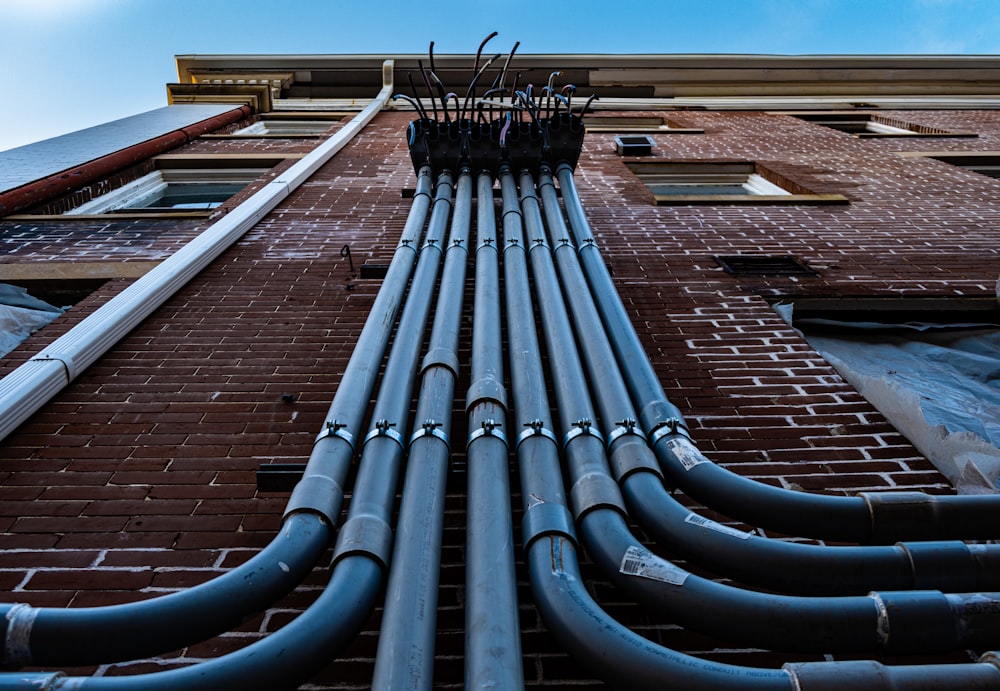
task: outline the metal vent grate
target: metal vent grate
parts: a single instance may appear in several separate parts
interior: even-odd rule
[[[714,260],[728,273],[740,275],[767,275],[778,276],[795,275],[818,276],[817,272],[802,263],[792,255],[730,255],[728,256],[713,256]]]

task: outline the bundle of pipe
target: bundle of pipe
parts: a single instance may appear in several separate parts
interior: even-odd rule
[[[355,454],[355,443],[404,292],[407,296],[372,415],[371,429],[363,439],[349,513],[336,542],[329,585],[314,603],[294,621],[273,634],[230,655],[183,668],[132,677],[64,677],[61,672],[0,674],[0,689],[199,689],[292,688],[327,663],[337,652],[351,642],[370,615],[388,565],[392,543],[391,519],[418,356],[433,296],[441,254],[437,239],[445,228],[451,207],[452,187],[450,174],[439,175],[426,239],[419,253],[415,250],[430,203],[429,169],[420,173],[417,195],[388,273],[357,344],[329,412],[328,421],[316,441],[305,474],[291,496],[284,516],[294,525],[307,516],[331,525],[339,514],[347,468]],[[80,664],[52,661],[65,659],[110,660],[100,649],[107,642],[89,629],[90,642],[80,640],[82,632],[77,625],[71,638],[58,626],[39,628],[37,624],[62,615],[75,622],[76,610],[41,610],[33,628],[9,621],[8,651],[12,640],[30,648],[37,665]],[[137,637],[156,639],[126,644],[108,623],[98,619],[99,631],[118,642],[114,657],[131,659],[136,650],[164,652],[192,639],[184,618],[171,613],[168,631],[143,630],[151,621],[132,623],[118,616],[114,621]],[[211,583],[171,596],[124,606],[136,619],[157,602],[195,602],[202,607],[226,607],[246,589],[245,582],[217,604],[210,597],[225,595]],[[287,572],[291,567],[266,552],[269,570]],[[214,632],[217,622],[208,614],[187,608],[183,616],[210,620]],[[233,572],[217,580],[238,578],[247,574]],[[44,663],[34,650],[43,641]],[[325,539],[318,544],[321,551],[328,545]],[[171,643],[165,648],[157,647],[165,640]]]
[[[19,604],[0,605],[0,626],[4,627],[3,665],[7,667],[97,664],[142,658],[177,649],[226,631],[242,622],[249,615],[263,609],[293,589],[314,566],[330,542],[343,498],[342,486],[355,451],[353,441],[363,423],[364,405],[370,398],[395,319],[415,262],[415,245],[424,226],[429,205],[430,171],[425,169],[418,178],[417,191],[386,278],[375,301],[331,405],[325,428],[316,440],[302,481],[290,498],[278,536],[249,562],[211,581],[170,595],[121,605],[78,609],[34,608]]]
[[[668,400],[623,305],[594,240],[577,191],[571,166],[559,165],[556,170],[572,235],[599,314],[604,322],[638,414],[640,426],[648,436],[665,474],[677,487],[704,504],[734,518],[788,534],[848,542],[884,544],[899,540],[990,539],[997,538],[997,518],[1000,514],[1000,495],[930,495],[918,492],[861,493],[850,497],[811,494],[765,485],[732,473],[709,461],[696,447],[679,411]]]
[[[705,630],[706,621],[725,624],[707,629],[711,633],[779,649],[912,651],[956,646],[996,644],[1000,631],[989,604],[997,602],[997,594],[949,595],[933,592],[874,593],[860,598],[797,598],[743,591],[700,579],[652,553],[628,533],[624,504],[609,473],[608,455],[621,481],[636,473],[657,474],[655,461],[641,433],[602,325],[588,317],[596,314],[560,216],[551,178],[543,168],[540,185],[550,232],[560,239],[556,255],[560,271],[557,279],[530,173],[521,175],[521,209],[529,237],[532,274],[552,369],[551,380],[557,395],[574,511],[591,555],[613,581],[645,604],[666,612],[688,627]],[[874,662],[813,663],[766,671],[712,665],[665,650],[614,625],[575,585],[574,540],[561,492],[554,501],[526,503],[525,535],[535,592],[547,623],[581,661],[610,682],[640,689],[675,681],[687,688],[833,688],[849,677],[862,688],[922,688],[947,682],[942,688],[997,688],[1000,676],[990,653],[978,665],[886,667]],[[511,291],[526,283],[520,275],[508,276],[508,318],[513,339],[515,316]],[[588,378],[605,430],[608,457],[589,402]],[[562,510],[546,509],[547,524],[543,529],[537,507],[560,503]],[[533,497],[532,475],[525,473],[524,495]],[[515,368],[515,409],[520,410],[518,372]],[[508,248],[524,244],[515,236],[506,238]],[[508,272],[518,271],[518,264],[507,259]],[[613,650],[627,658],[617,661],[607,653]],[[587,364],[587,378],[577,347]],[[567,307],[561,294],[572,295]],[[642,666],[638,671],[626,659]]]

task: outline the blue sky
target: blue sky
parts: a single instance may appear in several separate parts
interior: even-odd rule
[[[164,84],[177,80],[173,55],[196,53],[351,53],[424,52],[432,39],[438,52],[473,52],[481,39],[495,29],[501,34],[490,46],[500,52],[520,40],[521,52],[845,54],[1000,54],[1000,0],[688,0],[555,2],[543,0],[403,2],[387,0],[0,0],[0,151],[167,104]]]

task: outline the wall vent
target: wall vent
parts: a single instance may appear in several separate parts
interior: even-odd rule
[[[791,255],[730,255],[726,256],[713,256],[714,260],[728,273],[739,275],[784,276],[800,275],[811,276],[819,276],[817,272],[807,266]]]

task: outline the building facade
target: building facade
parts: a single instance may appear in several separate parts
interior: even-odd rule
[[[479,56],[179,56],[169,107],[0,154],[0,281],[54,306],[54,319],[0,358],[0,570],[9,688],[101,688],[128,674],[125,688],[517,688],[839,688],[1000,687],[990,651],[1000,645],[995,548],[1000,431],[998,164],[1000,160],[1000,62],[993,58],[517,55],[481,68]]]

